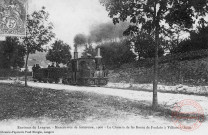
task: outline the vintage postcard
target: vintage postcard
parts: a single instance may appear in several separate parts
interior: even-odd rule
[[[208,0],[202,0],[0,0],[0,135],[128,135],[206,135],[208,131],[208,30]]]

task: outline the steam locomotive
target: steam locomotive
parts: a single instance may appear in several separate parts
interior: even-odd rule
[[[108,82],[108,71],[102,63],[102,58],[100,55],[100,50],[98,47],[98,52],[96,57],[86,57],[78,58],[78,52],[74,52],[74,59],[72,59],[68,66],[64,68],[56,67],[43,68],[37,69],[33,71],[33,82],[38,82],[36,81],[47,83],[47,82],[52,83],[54,82],[59,84],[60,80],[63,84],[76,85],[92,86],[93,85],[99,86],[106,85]]]

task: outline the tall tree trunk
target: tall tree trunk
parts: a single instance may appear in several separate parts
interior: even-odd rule
[[[159,38],[159,25],[156,25],[155,40],[156,41],[155,48],[155,52],[154,67],[154,73],[153,88],[153,101],[152,105],[153,109],[156,109],[158,105],[157,91],[158,79],[158,54]]]
[[[28,66],[28,62],[29,54],[28,51],[26,55],[25,66],[25,87],[29,86],[27,84],[27,76]]]

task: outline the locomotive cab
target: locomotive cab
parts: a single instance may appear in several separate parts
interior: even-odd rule
[[[71,64],[72,68],[72,73],[71,78],[69,75],[68,78],[67,78],[62,79],[65,81],[62,83],[69,84],[86,85],[106,85],[108,81],[107,74],[107,70],[104,70],[103,66],[102,65],[98,65],[95,58],[78,58],[80,59],[72,60]]]
[[[96,85],[100,86],[101,85],[106,85],[108,81],[108,76],[107,78],[108,73],[104,65],[102,64],[101,59],[100,53],[98,49],[98,54],[95,58],[89,57],[76,58],[71,61],[72,72],[71,76],[66,77],[63,79],[63,83],[66,84],[84,85]]]

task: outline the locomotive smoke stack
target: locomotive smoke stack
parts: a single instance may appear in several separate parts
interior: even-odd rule
[[[74,52],[74,59],[78,59],[78,52]]]
[[[78,50],[77,52],[78,48],[77,50],[77,45],[75,45],[74,54],[74,59],[78,59]]]
[[[96,59],[97,58],[102,58],[102,56],[100,54],[100,48],[98,48],[97,53]]]
[[[102,57],[100,55],[100,48],[98,48],[98,57]]]
[[[101,62],[102,56],[100,54],[100,48],[98,48],[97,51],[97,56],[95,56],[97,63],[96,67],[97,67],[98,70],[101,64]]]

